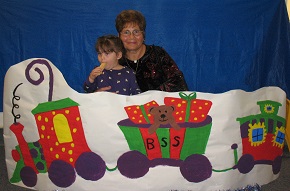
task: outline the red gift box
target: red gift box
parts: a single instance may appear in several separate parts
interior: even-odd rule
[[[158,106],[158,105],[154,100],[143,105],[133,105],[125,107],[125,111],[126,111],[128,116],[130,120],[137,124],[150,124],[154,122],[154,120],[153,116],[149,113],[149,109],[154,106]]]
[[[196,99],[196,94],[195,92],[188,95],[182,92],[179,93],[179,94],[181,98],[167,97],[164,98],[164,101],[165,105],[170,105],[175,107],[175,109],[173,115],[174,116],[177,123],[182,122],[197,122],[195,123],[201,122],[205,120],[210,109],[212,105],[212,101],[206,100]]]

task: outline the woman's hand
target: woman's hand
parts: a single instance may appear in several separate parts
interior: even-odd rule
[[[106,91],[111,89],[111,86],[106,86],[108,87],[104,87],[100,88],[94,92],[99,92]]]

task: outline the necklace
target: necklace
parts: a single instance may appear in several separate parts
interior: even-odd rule
[[[139,72],[138,68],[139,70],[139,60],[134,60],[134,62],[133,60],[134,64],[136,64],[136,68],[134,70],[128,62],[128,60],[129,59],[125,58],[127,66],[133,70],[137,73]]]

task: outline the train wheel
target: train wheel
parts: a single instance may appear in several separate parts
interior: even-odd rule
[[[278,156],[274,159],[273,163],[272,168],[274,174],[278,174],[280,172],[282,161],[282,156]]]
[[[34,168],[28,167],[30,166],[26,166],[22,168],[20,172],[20,176],[23,183],[25,185],[28,187],[34,187],[36,185],[37,181],[37,175],[33,169]]]
[[[253,156],[249,154],[246,154],[242,156],[238,162],[237,167],[240,173],[246,174],[246,173],[250,172],[253,168],[255,164],[255,162]]]
[[[51,164],[48,170],[48,175],[50,179],[56,186],[63,187],[63,188],[68,187],[71,185],[75,182],[76,176],[73,166],[66,162],[61,160],[54,160]]]
[[[200,182],[205,180],[212,176],[212,166],[210,162],[207,157],[204,156],[199,154],[193,154],[186,158],[180,167],[180,171],[184,178],[190,182]]]
[[[96,181],[103,177],[105,173],[106,169],[106,165],[103,159],[98,155],[92,152],[84,152],[86,153],[82,153],[78,159],[76,160],[75,167],[77,172],[83,179],[88,180]]]
[[[125,153],[118,158],[117,165],[119,170],[122,175],[129,178],[139,178],[144,176],[149,170],[149,164],[150,162],[148,158],[144,155],[138,151],[130,151],[126,153]]]

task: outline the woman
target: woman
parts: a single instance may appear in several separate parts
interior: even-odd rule
[[[119,36],[123,43],[126,50],[126,55],[120,60],[120,64],[132,68],[136,73],[136,78],[139,86],[142,92],[150,90],[159,90],[169,92],[187,91],[188,89],[183,74],[179,69],[175,62],[164,49],[158,46],[144,44],[145,38],[146,21],[144,16],[140,12],[133,10],[124,10],[116,17],[115,24],[116,29],[119,34]]]

